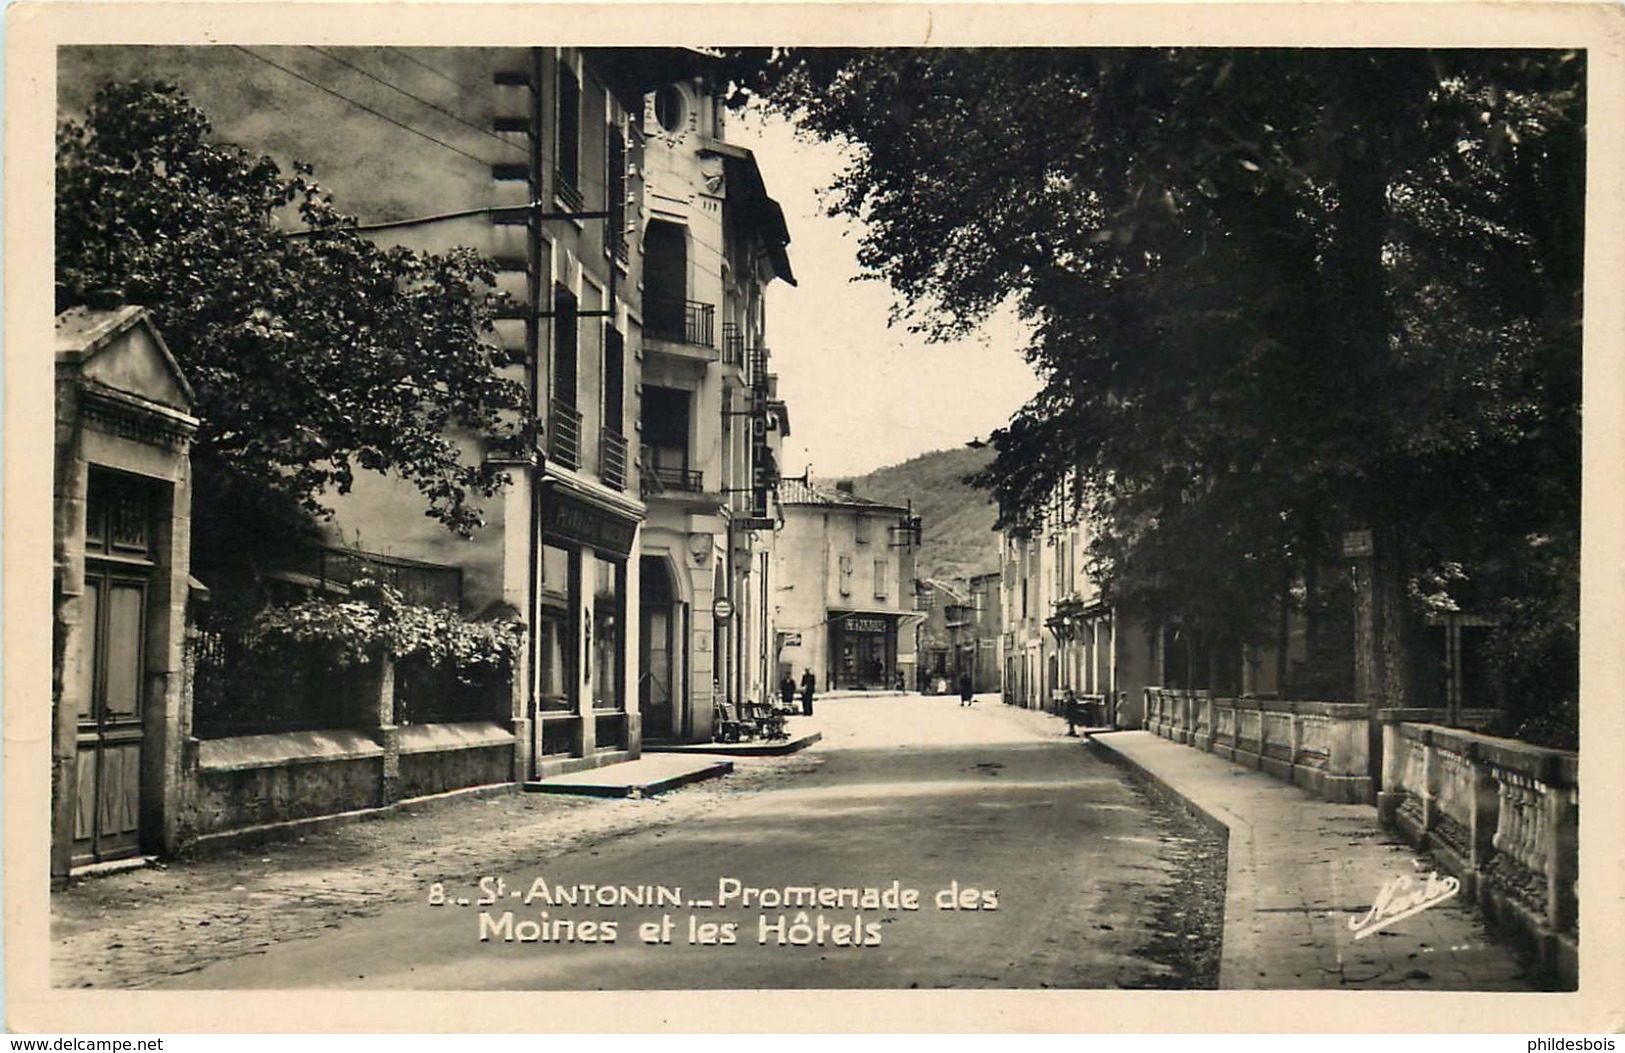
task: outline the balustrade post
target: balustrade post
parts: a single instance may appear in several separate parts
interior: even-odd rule
[[[383,750],[377,803],[382,806],[397,800],[399,777],[400,735],[397,721],[396,672],[394,660],[387,652],[383,652],[375,660],[376,675],[366,684],[365,699],[370,730]]]
[[[1577,925],[1577,902],[1576,887],[1578,852],[1577,848],[1578,810],[1575,790],[1555,774],[1560,766],[1555,761],[1547,766],[1542,779],[1547,787],[1544,804],[1546,811],[1545,843],[1539,846],[1545,857],[1547,877],[1547,924],[1554,933],[1564,933]]]
[[[1378,717],[1382,722],[1382,731],[1384,748],[1380,784],[1377,788],[1379,823],[1392,826],[1398,809],[1405,797],[1405,788],[1403,784],[1406,757],[1410,748],[1401,732],[1400,721],[1390,713],[1383,713]]]
[[[1422,829],[1424,833],[1433,829],[1435,823],[1436,805],[1439,777],[1436,749],[1431,730],[1423,730],[1421,744],[1423,754],[1422,819]]]
[[[1488,866],[1495,853],[1493,841],[1498,821],[1500,799],[1499,784],[1487,759],[1483,757],[1478,742],[1468,742],[1465,755],[1471,775],[1472,803],[1470,830],[1471,857],[1470,866],[1476,871]]]

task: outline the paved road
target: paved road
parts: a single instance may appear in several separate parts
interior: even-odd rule
[[[199,988],[308,987],[470,989],[1057,987],[1178,986],[1186,982],[1154,949],[1180,937],[1171,870],[1194,842],[1190,830],[1059,731],[1056,721],[987,702],[963,710],[954,699],[908,698],[835,701],[820,706],[820,764],[681,825],[641,830],[560,856],[519,840],[509,846],[511,865],[491,872],[430,874],[421,889],[314,937],[286,942],[168,980],[160,986]],[[689,906],[691,900],[716,899],[725,878],[764,891],[804,886],[919,890],[918,910],[883,897],[881,907],[812,907],[806,911],[814,942],[779,945],[776,924],[783,915],[785,940],[805,939],[793,909],[757,905]],[[557,886],[657,886],[681,891],[682,906],[571,906],[513,897],[540,879],[556,897]],[[437,876],[449,898],[478,899],[481,876],[504,881],[501,906],[430,906],[430,885]],[[575,940],[506,941],[506,911],[513,910],[515,935],[566,935],[554,922],[573,921]],[[668,915],[671,943],[644,943],[639,926],[657,938]],[[480,940],[481,913],[500,928]],[[615,922],[615,942],[604,941],[604,922]],[[596,923],[595,941],[582,940],[587,921]]]

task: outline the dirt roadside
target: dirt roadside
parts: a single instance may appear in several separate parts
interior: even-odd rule
[[[823,756],[814,751],[775,758],[738,758],[733,774],[644,800],[611,800],[513,792],[484,797],[456,797],[415,804],[378,817],[286,840],[216,851],[175,863],[78,881],[51,896],[51,986],[141,988],[217,961],[255,954],[279,943],[318,935],[350,918],[371,915],[383,904],[422,894],[436,878],[503,871],[516,850],[549,858],[590,847],[631,830],[656,828],[691,820],[744,794],[755,793],[823,765]]]

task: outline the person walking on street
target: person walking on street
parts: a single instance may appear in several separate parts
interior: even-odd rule
[[[961,706],[969,706],[973,704],[973,694],[971,676],[967,673],[962,673],[959,678],[959,690],[961,702]]]
[[[812,716],[815,685],[815,676],[809,668],[804,673],[800,681],[801,691],[802,710],[804,716]]]
[[[793,710],[795,703],[796,685],[788,670],[786,670],[779,685],[782,708],[786,710]]]

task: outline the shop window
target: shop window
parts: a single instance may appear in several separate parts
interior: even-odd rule
[[[622,584],[624,564],[595,559],[595,586],[591,609],[594,629],[590,643],[593,708],[603,710],[620,710],[624,708],[621,653],[622,619],[621,597],[625,594]]]

